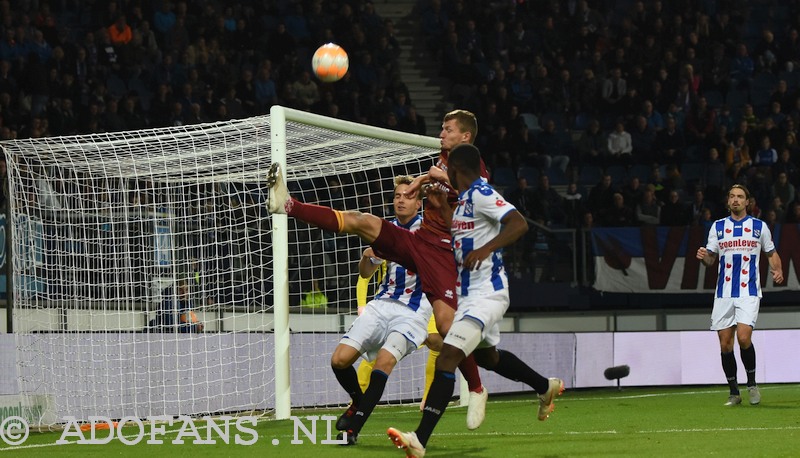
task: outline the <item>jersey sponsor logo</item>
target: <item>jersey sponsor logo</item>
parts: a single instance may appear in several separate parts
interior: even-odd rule
[[[719,242],[720,249],[724,249],[741,247],[748,248],[758,248],[759,240],[749,240],[737,239],[735,240],[727,241],[723,241]]]
[[[463,221],[453,220],[452,223],[452,229],[457,230],[472,230],[476,227],[475,226],[473,221]]]

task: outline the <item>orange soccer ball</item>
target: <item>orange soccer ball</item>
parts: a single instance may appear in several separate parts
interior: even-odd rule
[[[349,67],[349,59],[347,54],[343,48],[338,45],[332,43],[328,43],[319,47],[314,54],[312,60],[312,66],[314,73],[318,79],[324,82],[334,82],[339,80],[346,74]]]

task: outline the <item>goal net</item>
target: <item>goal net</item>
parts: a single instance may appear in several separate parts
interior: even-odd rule
[[[343,209],[357,209],[386,217],[392,216],[392,184],[395,174],[415,175],[429,168],[438,153],[438,140],[341,121],[275,106],[270,115],[226,122],[84,136],[16,140],[2,143],[8,166],[12,278],[11,303],[17,360],[17,380],[29,424],[46,425],[62,424],[68,416],[84,421],[91,415],[112,418],[247,413],[287,416],[289,408],[344,405],[348,400],[330,371],[329,356],[356,314],[357,262],[365,246],[356,237],[331,234],[266,210],[266,171],[274,160],[284,163],[289,190],[300,199]],[[412,354],[393,374],[383,399],[392,402],[419,400],[423,389],[425,350]]]

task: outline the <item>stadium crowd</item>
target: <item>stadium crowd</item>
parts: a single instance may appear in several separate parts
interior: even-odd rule
[[[708,224],[725,212],[722,190],[734,182],[747,184],[754,196],[751,212],[771,223],[800,222],[800,203],[794,189],[800,182],[797,129],[800,124],[800,0],[712,0],[698,1],[574,0],[491,2],[475,0],[418,0],[414,13],[425,47],[423,58],[440,62],[441,74],[451,83],[447,103],[476,112],[480,127],[477,143],[493,173],[493,181],[529,218],[554,227]],[[203,1],[16,2],[0,0],[0,139],[86,134],[208,122],[265,114],[274,103],[382,127],[429,135],[398,72],[400,47],[392,21],[380,18],[370,0],[225,2]],[[319,44],[335,41],[350,53],[351,71],[338,83],[322,84],[310,76],[310,56]]]

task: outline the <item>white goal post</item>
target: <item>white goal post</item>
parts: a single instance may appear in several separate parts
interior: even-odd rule
[[[368,137],[386,145],[405,144],[411,146],[410,150],[412,157],[405,158],[395,150],[396,146],[390,146],[388,150],[374,146],[370,150],[374,156],[383,156],[390,162],[382,166],[391,168],[405,162],[434,157],[438,152],[439,143],[438,139],[389,130],[316,115],[280,106],[273,106],[270,111],[272,131],[271,148],[273,162],[278,162],[286,173],[287,181],[303,175],[310,179],[313,174],[295,172],[309,166],[305,157],[290,150],[291,135],[287,131],[287,126],[293,122],[311,124],[321,128]],[[289,326],[288,315],[289,293],[288,282],[276,280],[274,290],[275,297],[276,343],[276,418],[283,419],[288,418],[290,414],[289,341]],[[287,280],[288,274],[288,255],[283,251],[288,245],[288,224],[286,215],[273,215],[273,249],[276,272],[287,272]],[[334,170],[341,161],[348,161],[346,152],[344,154],[320,158],[323,162],[311,161],[315,167],[321,166],[324,177],[324,169]],[[340,140],[334,140],[326,144],[308,145],[313,151],[326,150],[340,151]],[[424,153],[422,157],[416,156],[420,152]]]
[[[330,372],[329,357],[341,334],[355,318],[356,262],[364,245],[355,237],[330,234],[281,215],[267,214],[265,174],[272,162],[282,162],[291,192],[306,201],[390,216],[392,180],[396,174],[417,174],[430,168],[439,151],[439,140],[329,118],[278,106],[267,116],[205,124],[68,137],[19,139],[0,143],[7,161],[12,288],[9,293],[17,363],[15,376],[29,423],[44,426],[63,424],[65,416],[85,421],[89,416],[146,418],[159,415],[262,414],[286,419],[294,408],[342,405],[348,401]],[[425,351],[418,351],[397,367],[383,399],[393,402],[419,400],[423,387]],[[318,285],[328,302],[303,305],[304,293]]]

